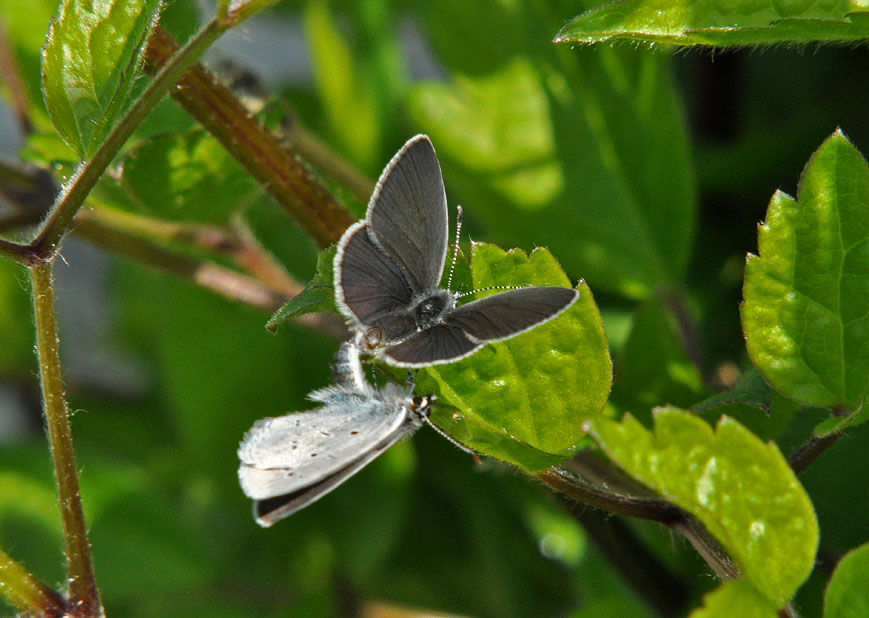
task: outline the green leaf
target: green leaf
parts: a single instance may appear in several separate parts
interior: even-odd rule
[[[759,256],[748,256],[743,293],[742,320],[749,356],[771,386],[795,401],[818,406],[854,408],[869,392],[869,165],[841,132],[837,131],[813,154],[800,179],[797,201],[779,191],[771,199],[766,219],[758,234]]]
[[[244,209],[262,190],[233,157],[209,134],[197,130],[183,135],[167,135],[148,140],[136,146],[124,160],[121,181],[132,199],[150,214],[170,220],[223,223],[234,213]]]
[[[275,333],[281,324],[292,318],[308,313],[329,311],[338,313],[334,302],[333,277],[333,262],[337,247],[333,246],[319,252],[317,260],[317,273],[304,289],[275,312],[265,326],[270,332]]]
[[[742,580],[725,581],[720,587],[704,596],[704,605],[690,614],[689,618],[730,618],[736,616],[743,618],[776,618],[779,607],[761,594],[748,583]]]
[[[845,555],[839,562],[831,578],[825,593],[824,604],[824,618],[861,618],[869,615],[869,588],[866,584],[869,579],[869,544],[864,544]]]
[[[82,159],[89,157],[128,107],[139,72],[144,47],[159,10],[159,0],[110,0],[96,3],[82,0],[66,0],[61,6],[58,18],[51,26],[43,54],[43,94],[52,120],[58,132]]]
[[[869,12],[860,0],[821,2],[814,0],[744,0],[737,2],[717,0],[621,0],[594,8],[578,16],[561,29],[554,41],[558,43],[597,43],[613,39],[658,42],[680,45],[713,45],[718,47],[775,43],[802,43],[814,41],[861,41],[869,37]]]
[[[270,332],[275,333],[280,325],[289,319],[309,313],[327,311],[328,303],[332,299],[332,308],[334,308],[334,293],[332,288],[309,285],[278,309],[267,322],[266,327]]]
[[[569,310],[555,319],[507,341],[489,344],[467,359],[456,363],[426,368],[420,380],[420,391],[432,385],[439,396],[439,401],[457,409],[451,422],[441,425],[445,431],[453,434],[457,423],[463,427],[454,433],[460,441],[486,454],[513,462],[530,470],[540,469],[564,459],[582,436],[581,422],[597,415],[605,404],[610,387],[612,367],[598,310],[588,286],[582,281],[578,286],[579,298]],[[471,261],[474,287],[479,288],[498,285],[545,285],[568,286],[569,281],[550,252],[539,248],[528,255],[519,250],[504,251],[494,245],[473,244]],[[445,417],[435,415],[434,420],[443,422]]]
[[[628,55],[616,50],[594,50],[594,55],[547,48],[536,54],[516,55],[488,73],[469,75],[456,71],[453,84],[421,83],[412,89],[408,100],[412,117],[432,138],[444,169],[450,198],[456,191],[469,207],[466,214],[484,221],[493,241],[508,247],[529,238],[552,249],[570,272],[579,272],[593,286],[640,299],[659,283],[680,281],[690,254],[695,225],[694,180],[680,109],[675,97],[667,58],[661,55]],[[537,36],[536,21],[523,15],[518,22],[528,29],[527,36]],[[458,11],[442,21],[467,21]]]
[[[379,154],[380,131],[374,93],[370,81],[363,79],[358,59],[334,23],[327,4],[324,0],[315,0],[307,4],[305,20],[316,84],[321,96],[326,115],[335,140],[352,159],[363,167],[371,168]]]
[[[654,411],[655,429],[653,434],[628,414],[619,423],[599,416],[587,422],[586,427],[608,455],[631,476],[697,517],[730,554],[746,581],[778,607],[788,600],[812,570],[818,542],[818,525],[811,502],[775,444],[765,444],[732,418],[722,417],[714,431],[706,422],[687,412],[674,408],[660,408]]]
[[[613,385],[612,402],[622,410],[632,410],[645,421],[650,419],[646,411],[662,403],[685,406],[690,405],[705,393],[698,368],[687,357],[680,342],[679,328],[672,313],[663,306],[661,300],[655,295],[647,299],[636,311],[628,340],[618,360],[618,370]]]
[[[691,407],[693,411],[703,411],[733,403],[743,403],[770,412],[770,388],[760,373],[754,366],[745,372],[740,380],[732,389],[712,396]]]

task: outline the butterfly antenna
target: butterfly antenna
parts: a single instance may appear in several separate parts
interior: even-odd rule
[[[459,242],[463,216],[463,210],[461,206],[457,206],[456,231],[455,236],[455,240],[452,259],[448,280],[447,291],[452,291],[451,282],[456,264],[459,247]]]
[[[532,286],[491,286],[487,287],[476,289],[466,292],[459,292],[455,293],[455,298],[460,298],[466,296],[475,294],[481,292],[492,290],[512,290],[521,289],[527,287],[534,287]]]

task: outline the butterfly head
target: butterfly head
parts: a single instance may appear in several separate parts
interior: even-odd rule
[[[427,394],[429,395],[415,396],[411,399],[410,407],[419,417],[424,418],[428,416],[432,404],[437,400],[437,396],[433,394]]]

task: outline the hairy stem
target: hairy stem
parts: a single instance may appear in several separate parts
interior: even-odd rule
[[[172,92],[172,96],[213,135],[297,222],[320,247],[326,247],[336,242],[344,231],[355,219],[296,158],[268,131],[253,117],[229,90],[220,84],[199,65],[195,65],[186,73]],[[157,27],[146,50],[146,70],[162,72],[165,63],[176,54],[177,44],[165,30]]]
[[[102,616],[102,609],[92,567],[86,528],[80,495],[69,417],[69,410],[64,392],[59,354],[59,341],[56,327],[52,281],[52,263],[33,264],[30,268],[31,290],[34,308],[36,332],[36,342],[46,426],[55,470],[66,549],[70,605],[69,615],[83,618]]]
[[[562,501],[569,506],[568,512],[585,530],[590,540],[638,594],[643,599],[663,616],[676,616],[688,601],[688,589],[685,582],[680,579],[664,564],[638,539],[633,531],[620,518],[611,516],[601,510],[579,506],[568,498],[562,496]]]
[[[653,495],[645,495],[648,491],[626,478],[612,476],[612,470],[600,465],[594,457],[579,455],[569,462],[574,471],[561,466],[551,467],[535,474],[537,478],[554,489],[574,500],[612,513],[656,521],[685,537],[695,548],[718,576],[724,579],[736,578],[739,574],[729,557],[698,520],[684,510]],[[600,482],[595,482],[595,477],[603,477]],[[623,492],[619,485],[626,487]]]
[[[67,182],[36,237],[30,244],[30,252],[33,262],[50,261],[56,252],[59,243],[72,220],[104,171],[129,137],[165,93],[210,45],[222,34],[223,30],[215,20],[208,24],[183,47],[171,56],[96,151],[91,159],[81,164],[71,179]]]
[[[11,605],[28,614],[41,616],[47,618],[61,618],[65,613],[64,601],[59,594],[38,580],[22,566],[0,549],[0,596]]]
[[[578,502],[617,514],[653,520],[670,526],[675,522],[683,519],[688,515],[678,507],[658,498],[618,493],[603,489],[583,476],[559,466],[553,466],[535,474],[536,478],[554,489]]]

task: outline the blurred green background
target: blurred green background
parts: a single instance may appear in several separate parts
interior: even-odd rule
[[[257,77],[265,96],[270,123],[287,111],[373,180],[409,135],[427,132],[438,150],[451,207],[464,205],[467,235],[509,247],[548,246],[573,280],[586,279],[601,309],[616,366],[611,405],[647,419],[651,405],[697,403],[746,361],[738,311],[744,254],[756,250],[756,228],[775,189],[795,193],[799,173],[814,149],[839,125],[862,152],[869,148],[869,49],[814,47],[680,52],[625,44],[590,48],[555,47],[550,41],[564,22],[595,3],[511,1],[371,2],[283,2],[229,34],[207,55],[206,63],[229,82],[239,67]],[[71,238],[56,265],[62,345],[84,501],[102,599],[111,616],[340,616],[415,615],[409,607],[479,617],[685,615],[715,583],[688,545],[653,523],[601,518],[584,506],[565,506],[550,490],[493,461],[478,465],[427,429],[396,447],[333,494],[269,530],[258,529],[236,481],[236,445],[254,420],[308,407],[304,394],[329,382],[329,362],[338,342],[297,326],[268,334],[265,315]],[[95,196],[99,203],[164,219],[225,225],[242,216],[264,246],[302,282],[314,275],[316,248],[175,103],[168,99],[157,108],[130,143],[115,184],[105,181]],[[0,272],[0,546],[51,585],[64,578],[60,526],[34,371],[33,332],[24,271],[4,262]],[[818,615],[823,584],[840,553],[868,539],[869,498],[863,487],[869,467],[858,449],[864,425],[800,476],[817,507],[822,528],[819,567],[796,601],[806,615]],[[56,3],[0,1],[1,16],[31,99],[36,132],[24,144],[9,125],[0,145],[63,173],[71,157],[50,129],[39,92],[39,50]],[[819,416],[774,397],[772,414],[734,405],[728,411],[765,439],[776,439],[786,454],[807,437]],[[668,307],[675,296],[695,320],[703,373],[685,357]],[[199,24],[195,2],[178,0],[167,5],[160,22],[182,40]],[[670,607],[654,606],[642,570],[669,570]],[[611,535],[648,549],[613,562]],[[630,585],[620,569],[640,570],[640,584]],[[341,193],[358,215],[365,206]]]

